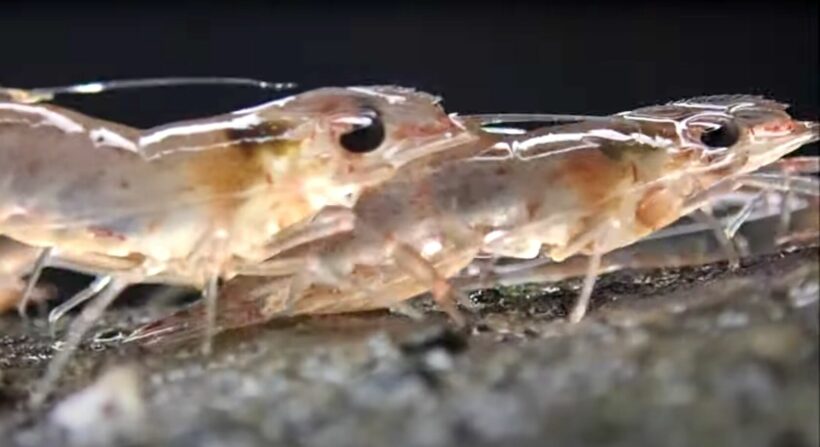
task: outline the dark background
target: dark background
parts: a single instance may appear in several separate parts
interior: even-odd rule
[[[815,2],[595,2],[542,5],[532,2],[457,3],[446,6],[385,2],[378,3],[312,4],[302,6],[250,3],[126,4],[115,7],[103,2],[12,3],[4,5],[0,17],[0,84],[22,88],[105,79],[156,76],[243,76],[278,81],[299,81],[301,88],[371,83],[394,83],[442,94],[448,112],[536,112],[602,114],[694,95],[733,93],[764,94],[792,104],[794,113],[810,119],[818,116],[818,8]],[[249,89],[200,87],[65,99],[63,103],[111,119],[143,126],[250,105],[271,95]]]

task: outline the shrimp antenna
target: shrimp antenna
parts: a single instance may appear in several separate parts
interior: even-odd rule
[[[466,124],[477,126],[486,132],[500,134],[517,135],[525,133],[534,128],[546,127],[567,124],[571,124],[583,121],[587,122],[594,121],[611,121],[613,117],[599,116],[555,114],[533,113],[499,113],[495,114],[484,114],[462,115],[457,116]],[[498,124],[506,124],[506,127],[499,127]]]
[[[148,78],[113,80],[93,82],[63,86],[46,87],[27,89],[0,88],[0,95],[6,95],[16,102],[29,103],[34,103],[52,100],[56,95],[79,94],[95,94],[108,91],[132,89],[202,85],[225,85],[246,86],[269,90],[280,91],[295,88],[298,84],[291,82],[282,82],[276,83],[247,78],[221,77],[167,77],[165,78]]]
[[[552,123],[556,124],[569,123],[580,121],[599,120],[611,120],[611,117],[602,116],[580,115],[556,114],[534,113],[499,113],[495,114],[482,114],[458,115],[461,119],[481,125],[505,124],[514,123]]]

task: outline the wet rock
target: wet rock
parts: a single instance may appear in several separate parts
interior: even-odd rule
[[[106,371],[95,383],[57,403],[49,417],[50,424],[62,431],[68,444],[80,446],[104,446],[118,443],[127,443],[129,439],[135,438],[141,426],[145,423],[145,410],[140,389],[139,377],[136,368],[119,366]]]
[[[104,440],[108,445],[368,446],[540,445],[633,445],[810,446],[820,444],[818,304],[818,262],[816,248],[748,261],[734,272],[721,265],[649,272],[624,272],[602,277],[593,297],[593,313],[578,325],[565,324],[562,317],[577,288],[577,281],[488,291],[472,296],[480,314],[472,332],[456,332],[437,313],[419,321],[385,313],[326,317],[236,331],[218,337],[212,357],[201,357],[197,343],[159,347],[148,351],[120,349],[110,328],[127,327],[138,308],[114,309],[98,334],[106,349],[93,350],[94,341],[82,349],[67,372],[53,407],[39,413],[24,406],[27,392],[50,358],[52,340],[35,326],[20,324],[14,315],[0,318],[4,333],[0,341],[0,437],[8,446],[68,446]],[[140,364],[138,401],[130,384],[101,376],[100,364]],[[110,415],[105,402],[120,410]],[[134,431],[121,430],[126,419]]]

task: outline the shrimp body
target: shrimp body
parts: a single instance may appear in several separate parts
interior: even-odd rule
[[[504,176],[497,184],[504,184],[501,202],[507,204],[510,231],[498,226],[486,235],[484,249],[492,254],[526,258],[542,254],[558,262],[578,253],[607,252],[634,242],[666,226],[703,205],[699,199],[719,184],[732,181],[779,159],[784,155],[818,138],[817,123],[796,121],[784,112],[785,105],[761,98],[741,95],[704,97],[620,113],[607,122],[593,120],[537,131],[506,144],[502,144],[472,160],[479,171],[467,177]],[[478,196],[491,196],[491,191],[485,191]]]
[[[11,101],[0,102],[0,234],[35,247],[54,247],[67,257],[101,256],[131,261],[146,275],[164,271],[198,282],[199,259],[222,265],[234,257],[251,262],[267,255],[265,248],[281,230],[305,221],[326,206],[352,207],[364,187],[383,181],[402,165],[416,157],[470,141],[475,137],[443,112],[433,96],[397,87],[331,88],[315,90],[248,109],[212,118],[175,123],[144,131],[89,117],[48,104],[27,104]]]
[[[87,330],[124,289],[134,283],[153,282],[190,285],[201,289],[208,307],[207,321],[214,321],[219,279],[231,277],[237,269],[263,261],[285,247],[351,229],[351,214],[342,212],[329,222],[312,219],[327,206],[349,211],[365,188],[387,180],[405,164],[417,158],[474,142],[476,134],[443,112],[434,96],[399,87],[355,87],[318,89],[226,115],[171,124],[143,131],[93,118],[50,105],[27,103],[38,95],[11,94],[0,100],[0,235],[42,249],[28,283],[32,285],[49,261],[60,260],[98,275],[91,284],[49,313],[51,323],[80,303],[95,297],[67,331],[64,350],[56,356],[42,380],[42,391],[32,395],[32,402],[41,402]],[[24,315],[29,295],[23,294],[17,309]],[[210,335],[203,345],[203,352],[211,352]]]

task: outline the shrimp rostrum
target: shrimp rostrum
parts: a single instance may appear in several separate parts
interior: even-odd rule
[[[584,287],[568,318],[577,322],[585,313],[597,274],[609,269],[602,256],[656,234],[684,216],[708,212],[710,206],[742,190],[750,202],[726,225],[738,228],[757,206],[755,200],[770,193],[800,190],[817,200],[817,179],[798,175],[816,171],[817,159],[781,159],[785,155],[818,138],[817,123],[791,119],[784,104],[753,96],[712,96],[642,108],[606,117],[571,118],[568,122],[531,131],[519,130],[514,123],[556,118],[544,115],[490,115],[461,117],[466,121],[485,126],[503,124],[499,139],[466,157],[442,151],[406,164],[391,180],[366,189],[353,209],[356,219],[353,230],[291,248],[245,271],[226,285],[218,320],[223,328],[256,323],[279,315],[347,312],[399,306],[405,300],[428,292],[456,319],[457,290],[449,279],[483,259],[512,258],[522,259],[545,258],[554,266],[581,258],[586,262]],[[137,331],[133,338],[193,330],[198,312],[193,309]],[[734,231],[714,220],[705,220],[716,238],[725,238]],[[470,283],[487,284],[479,273]]]

